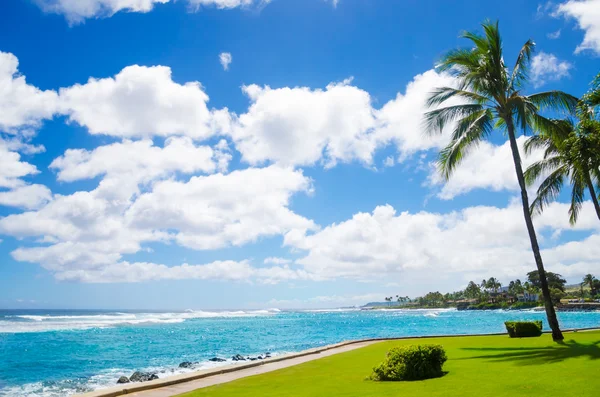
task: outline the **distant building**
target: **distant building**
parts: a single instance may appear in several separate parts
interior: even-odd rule
[[[539,294],[529,293],[526,291],[522,294],[518,294],[518,296],[517,297],[519,302],[537,302],[539,299]]]

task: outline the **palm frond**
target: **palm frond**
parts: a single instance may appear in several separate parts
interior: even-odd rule
[[[550,174],[541,184],[537,191],[537,196],[530,205],[530,210],[531,214],[540,214],[547,205],[554,201],[559,194],[564,182],[564,178],[568,173],[568,167],[562,166]]]
[[[511,76],[510,82],[510,86],[513,90],[519,88],[523,82],[527,79],[528,75],[528,68],[531,56],[532,53],[535,47],[535,44],[530,38],[523,46],[520,51],[513,69]]]
[[[528,96],[527,99],[541,110],[549,109],[562,111],[571,114],[575,112],[578,102],[578,98],[558,90],[554,90],[533,94]]]
[[[450,122],[460,117],[464,117],[469,116],[481,110],[482,106],[478,104],[466,104],[462,105],[458,105],[446,107],[427,112],[425,115],[426,131],[429,134],[441,133],[445,126]]]
[[[426,105],[429,107],[431,107],[439,105],[453,97],[457,97],[463,99],[479,104],[484,104],[489,101],[486,97],[470,91],[458,89],[450,87],[439,87],[432,92],[427,100]]]
[[[576,224],[584,199],[585,183],[573,173],[571,179],[572,189],[571,198],[571,202],[569,210],[569,220],[571,225]]]
[[[438,168],[443,177],[448,180],[455,169],[462,161],[471,148],[477,145],[492,132],[492,112],[488,109],[484,109],[479,112],[464,118],[458,124],[455,130],[451,141],[440,153],[438,161]]]
[[[533,135],[526,140],[524,144],[524,150],[525,154],[529,155],[533,153],[534,151],[539,150],[547,150],[548,147],[553,146],[552,140],[548,137],[544,135]]]
[[[544,159],[534,163],[530,165],[524,173],[525,182],[528,186],[532,186],[537,181],[539,177],[545,174],[550,174],[561,167],[563,165],[559,157],[551,157],[553,158]]]

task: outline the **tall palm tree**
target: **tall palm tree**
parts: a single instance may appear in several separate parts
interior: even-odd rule
[[[587,190],[593,203],[597,216],[600,220],[600,205],[595,187],[600,180],[600,126],[590,120],[591,109],[580,102],[577,113],[581,121],[575,122],[571,119],[559,120],[554,120],[556,126],[551,133],[543,133],[530,137],[525,144],[525,152],[529,154],[535,150],[541,149],[544,153],[543,159],[534,163],[524,173],[526,184],[530,186],[536,183],[540,176],[547,174],[537,191],[537,196],[530,206],[531,213],[541,213],[545,206],[556,199],[568,178],[572,188],[569,212],[569,219],[571,224],[575,224],[585,198],[584,192]]]
[[[508,136],[520,190],[525,221],[540,278],[547,316],[554,340],[563,340],[562,335],[551,298],[541,255],[533,223],[529,210],[529,202],[516,137],[517,129],[523,132],[552,129],[554,124],[538,112],[545,107],[572,112],[578,99],[559,91],[549,91],[526,96],[520,91],[527,81],[527,69],[535,44],[530,39],[526,42],[518,54],[515,64],[510,73],[504,62],[501,39],[497,23],[485,22],[483,25],[484,35],[468,32],[461,35],[472,42],[474,48],[452,50],[443,57],[438,69],[454,76],[457,82],[457,87],[442,87],[435,90],[428,99],[429,107],[436,107],[451,99],[463,100],[461,104],[436,109],[425,114],[430,133],[441,133],[450,122],[457,121],[451,136],[451,142],[440,153],[438,164],[441,173],[447,180],[467,153],[498,129],[504,130]]]
[[[592,274],[588,274],[584,276],[582,285],[585,284],[589,285],[590,287],[590,294],[593,295],[594,289],[594,282],[596,279]]]

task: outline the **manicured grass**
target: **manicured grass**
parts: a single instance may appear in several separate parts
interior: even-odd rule
[[[319,396],[358,396],[365,397],[408,396],[412,397],[453,396],[501,397],[530,396],[546,397],[555,396],[598,396],[600,392],[600,331],[589,332],[567,333],[563,344],[553,343],[549,335],[545,334],[537,338],[511,339],[506,336],[444,338],[383,342],[363,348],[313,361],[296,366],[195,391],[184,395],[188,397],[208,396],[212,397]],[[411,382],[377,382],[366,380],[373,366],[380,362],[392,346],[432,343],[443,345],[447,352],[448,360],[443,368],[448,373],[441,378]]]

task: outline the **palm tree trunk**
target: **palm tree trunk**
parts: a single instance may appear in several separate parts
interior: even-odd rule
[[[589,175],[590,174],[586,172],[586,182],[592,201],[594,205],[597,216],[600,220],[600,204],[599,204],[597,195],[596,195],[594,187],[591,179]]]
[[[505,120],[507,127],[512,154],[518,181],[521,192],[523,211],[533,253],[538,271],[548,322],[552,332],[552,337],[554,341],[559,341],[564,339],[558,321],[551,297],[546,275],[534,227],[529,209],[529,202],[521,162],[518,146],[516,140],[512,115],[509,115]]]

